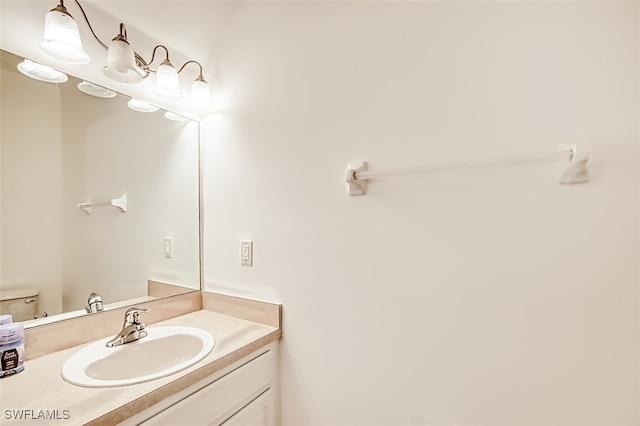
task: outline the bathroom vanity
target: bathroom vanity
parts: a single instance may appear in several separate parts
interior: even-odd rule
[[[141,424],[147,426],[174,426],[178,424],[201,425],[219,424],[234,425],[248,424],[258,426],[279,424],[278,371],[279,352],[277,342],[272,342],[232,365],[202,380],[181,392],[166,399],[122,423],[125,426]]]
[[[229,424],[279,425],[279,339],[282,334],[279,305],[203,293],[201,308],[169,319],[147,324],[148,328],[164,326],[196,327],[208,331],[215,339],[215,347],[204,359],[185,369],[169,376],[128,386],[94,388],[75,386],[63,380],[60,370],[67,360],[90,342],[49,353],[27,361],[24,372],[0,380],[1,409],[0,424],[5,425],[43,424],[43,415],[55,420],[55,424],[72,425],[112,425],[120,423],[124,425]]]

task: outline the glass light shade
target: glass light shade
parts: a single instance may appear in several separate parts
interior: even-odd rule
[[[153,90],[155,94],[167,98],[178,98],[182,97],[182,93],[180,91],[180,86],[178,73],[169,60],[167,59],[159,66],[156,72],[156,82],[155,87]]]
[[[104,75],[115,81],[126,83],[135,83],[140,82],[146,73],[136,64],[134,52],[129,43],[121,36],[116,36],[109,45],[107,63],[102,70]]]
[[[43,41],[39,43],[39,47],[47,53],[61,60],[75,64],[85,64],[90,62],[90,57],[83,49],[77,24],[71,15],[65,13],[66,9],[55,8],[47,14],[45,20],[45,28]]]
[[[212,109],[211,91],[209,85],[200,75],[192,85],[190,99],[190,106],[199,110],[204,111]]]
[[[151,105],[144,101],[133,98],[129,100],[127,104],[129,108],[136,111],[143,112],[154,112],[159,110],[159,108],[155,106]]]
[[[27,59],[23,59],[25,60],[16,66],[21,73],[31,78],[45,82],[56,83],[63,83],[68,80],[68,76],[65,74],[50,67],[33,62]]]

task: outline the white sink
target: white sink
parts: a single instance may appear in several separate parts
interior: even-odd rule
[[[146,329],[148,335],[142,339],[122,345],[109,348],[105,346],[111,337],[97,341],[83,348],[70,357],[62,367],[62,376],[64,380],[75,385],[86,387],[112,387],[129,385],[145,382],[176,373],[200,361],[210,353],[215,343],[213,336],[207,331],[193,327],[171,326],[152,326]]]

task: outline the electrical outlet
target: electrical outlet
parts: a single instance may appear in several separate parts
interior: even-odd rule
[[[164,236],[164,257],[167,258],[171,258],[173,257],[172,246],[172,237],[168,236]]]
[[[252,266],[253,260],[253,241],[249,240],[240,240],[240,264],[243,266]]]

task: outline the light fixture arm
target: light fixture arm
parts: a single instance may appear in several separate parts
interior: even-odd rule
[[[94,31],[86,14],[82,6],[79,2],[78,0],[75,0],[75,2],[79,8],[93,36],[100,45],[104,48],[108,50],[108,46],[98,38],[98,37]],[[63,0],[60,0],[61,5],[63,5]]]
[[[74,0],[76,4],[79,8],[88,27],[91,33],[97,42],[106,50],[108,50],[108,46],[98,37],[93,28],[84,9],[78,0]],[[149,67],[148,63],[136,52],[134,50],[134,54],[136,61],[141,68],[146,71],[148,76]],[[127,36],[126,27],[124,23],[120,23],[119,31],[119,35],[122,36],[127,41]],[[61,5],[64,9],[63,0],[60,0],[60,7]]]
[[[202,65],[198,62],[194,60],[190,60],[186,62],[179,68],[178,73],[182,72],[183,70],[188,64],[193,63],[197,64],[199,67],[199,74],[198,79],[202,79],[203,81],[203,72]]]
[[[148,62],[149,66],[154,61],[157,49],[160,48],[164,49],[166,54],[165,59],[167,61],[169,61],[169,52],[167,48],[163,45],[159,45],[155,46],[152,52],[152,56],[150,61]]]

